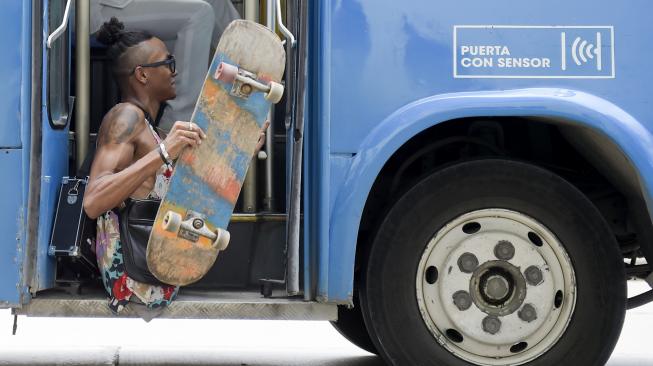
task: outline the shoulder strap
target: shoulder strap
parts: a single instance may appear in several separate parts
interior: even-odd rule
[[[82,164],[77,172],[77,177],[86,177],[90,175],[90,171],[91,165],[93,161],[96,150],[96,144],[89,144],[87,155]]]
[[[160,121],[165,110],[169,105],[165,102],[164,102],[160,104],[156,118],[154,118],[141,106],[134,103],[130,103],[136,106],[143,111],[145,117],[150,124],[150,125],[154,127],[158,127]]]
[[[138,104],[131,102],[127,102],[139,108],[144,114],[145,119],[148,126],[158,144],[159,143],[161,142],[161,139],[157,132],[155,131],[153,121],[154,123],[154,121],[151,116],[143,107]]]
[[[129,102],[127,102],[139,108],[144,114],[144,116],[147,122],[151,125],[155,122],[154,121],[149,113],[141,106],[135,103]]]
[[[77,177],[85,177],[90,175],[90,170],[94,157],[97,145],[93,144],[94,145],[89,145],[88,153],[84,161],[77,172]],[[141,106],[135,103],[127,102],[139,108],[144,114],[145,119],[149,126],[157,141],[161,139],[160,138],[154,129],[152,125],[156,122],[149,113]],[[159,115],[156,119],[160,119],[164,106],[163,104],[159,110]]]

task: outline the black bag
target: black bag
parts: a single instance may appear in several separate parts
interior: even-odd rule
[[[119,210],[119,227],[122,246],[125,271],[129,277],[139,282],[148,284],[161,286],[166,284],[158,280],[149,270],[146,259],[147,245],[152,227],[160,204],[160,200],[148,199],[144,200],[128,199],[125,203],[124,207]]]
[[[59,264],[58,270],[62,274],[57,279],[66,280],[76,279],[81,275],[94,277],[98,274],[95,247],[96,221],[89,218],[85,213],[83,207],[83,198],[88,179],[63,177],[60,189],[58,203],[51,236],[48,254],[56,257]]]

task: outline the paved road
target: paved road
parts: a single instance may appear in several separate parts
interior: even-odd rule
[[[0,364],[20,364],[27,365],[44,364],[87,365],[117,364],[124,365],[178,365],[183,364],[229,366],[255,365],[260,366],[291,366],[298,365],[335,366],[383,366],[382,361],[377,357],[359,349],[346,341],[327,322],[238,321],[218,320],[154,320],[148,324],[138,319],[89,319],[19,318],[18,335],[10,336],[13,318],[7,310],[0,310]],[[653,325],[653,303],[628,313],[621,339],[608,366],[636,366],[653,365],[653,348],[650,341],[650,330]],[[645,289],[644,284],[635,284],[630,290],[639,291]]]

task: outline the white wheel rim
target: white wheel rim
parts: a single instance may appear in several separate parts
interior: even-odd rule
[[[477,365],[519,365],[537,358],[551,348],[564,333],[572,317],[576,300],[576,285],[573,267],[565,249],[552,232],[531,217],[514,211],[499,209],[484,209],[465,214],[449,222],[430,240],[421,258],[416,276],[417,300],[423,320],[437,341],[455,356]]]

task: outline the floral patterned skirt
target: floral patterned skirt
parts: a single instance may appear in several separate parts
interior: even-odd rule
[[[119,231],[119,221],[118,216],[114,211],[109,211],[97,218],[96,255],[104,286],[109,295],[109,308],[114,314],[118,314],[130,301],[142,303],[151,309],[159,308],[170,304],[177,295],[179,287],[173,286],[159,286],[141,283],[130,278],[125,272],[122,248]]]

